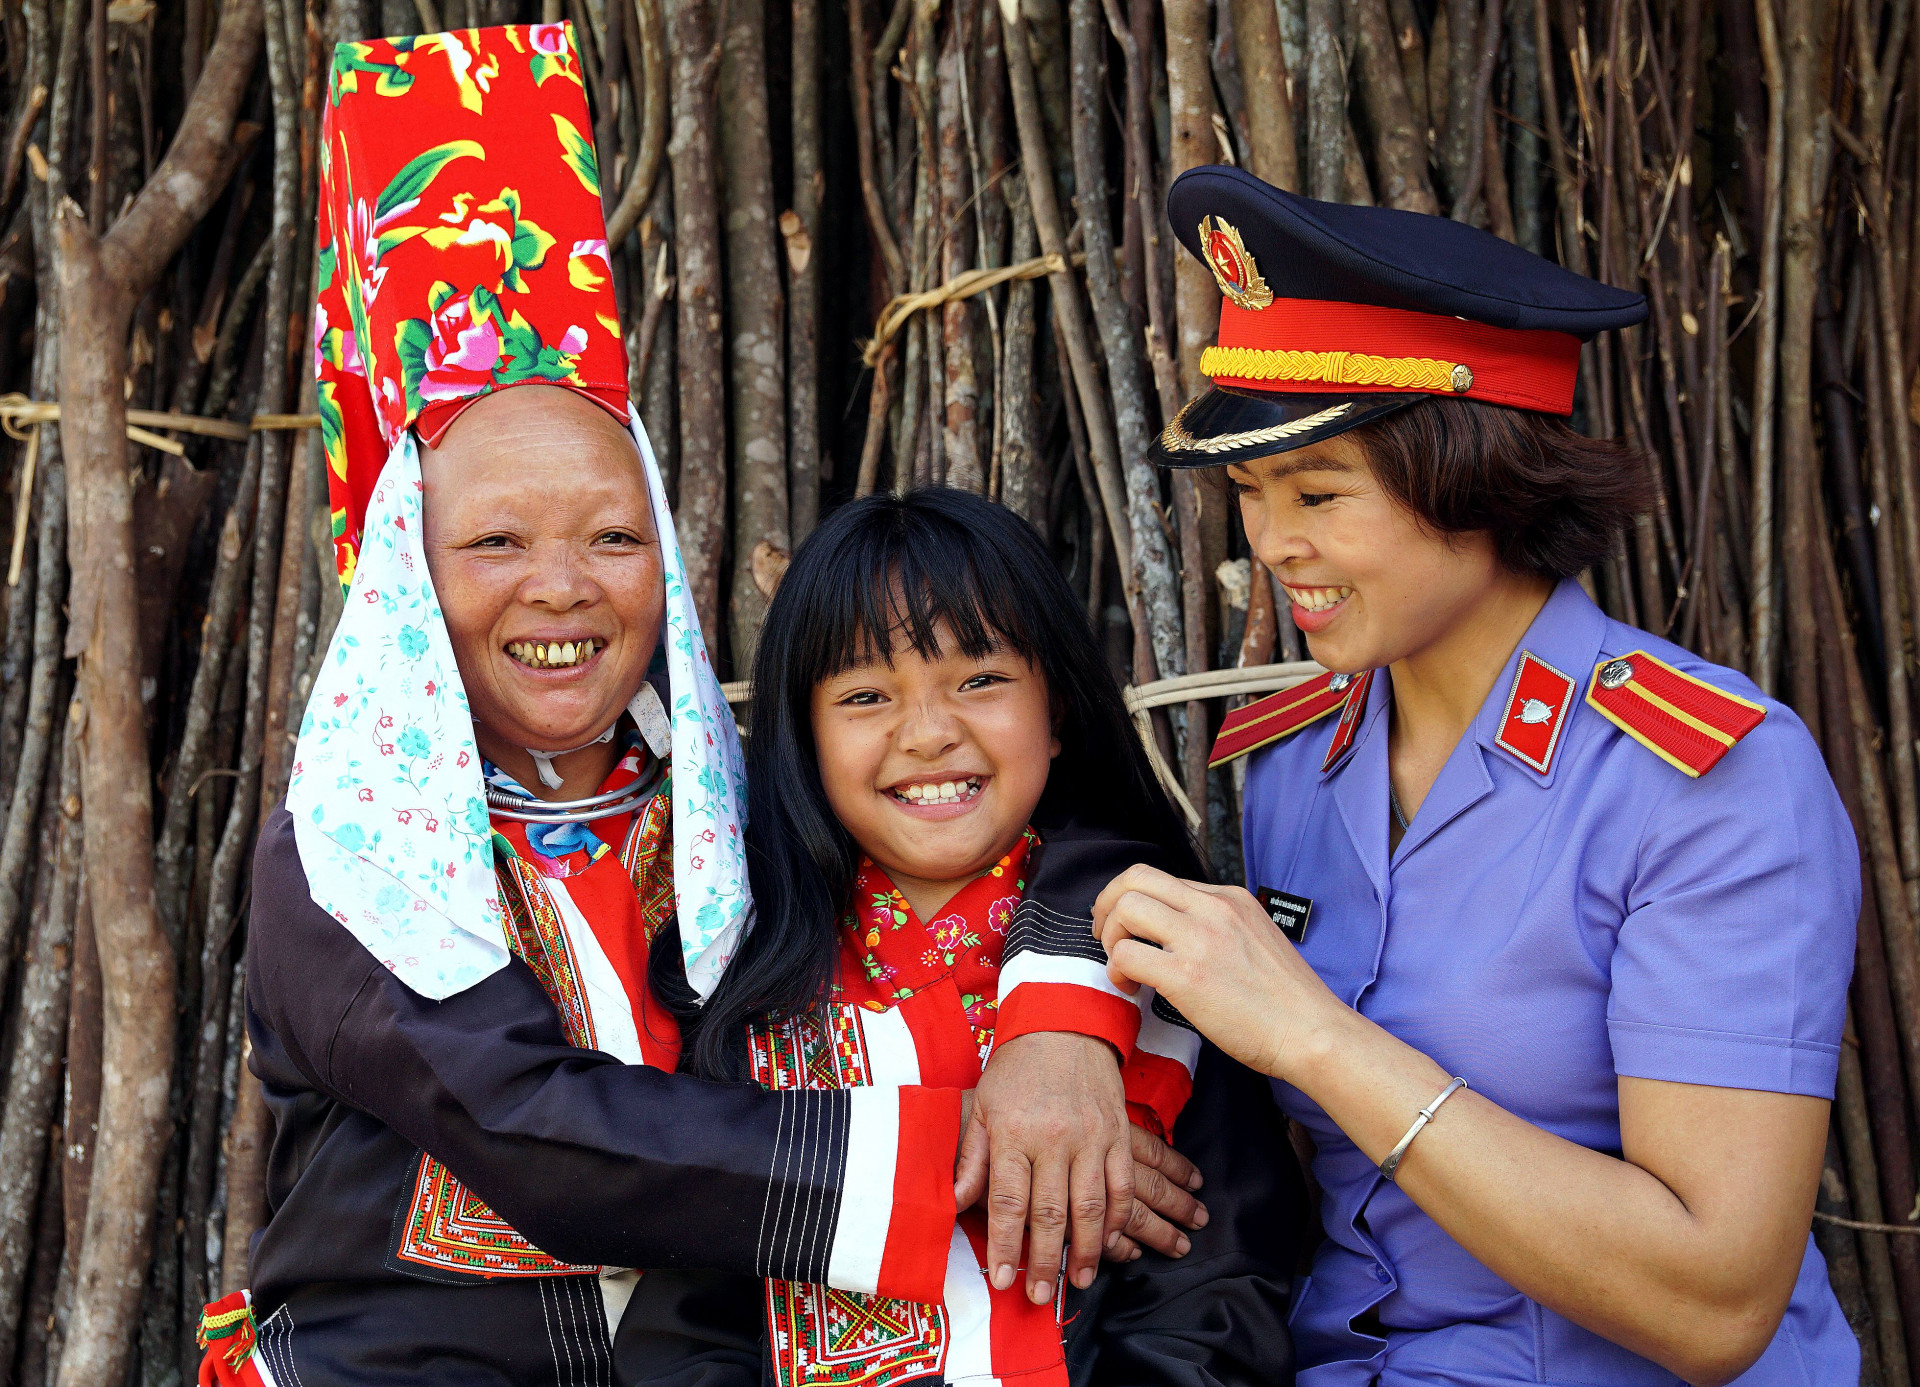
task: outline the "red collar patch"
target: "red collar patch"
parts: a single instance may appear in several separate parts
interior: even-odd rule
[[[1346,694],[1339,721],[1323,762],[1323,773],[1332,770],[1352,747],[1356,738],[1359,723],[1366,709],[1370,687],[1376,671],[1368,670],[1353,677]]]
[[[1548,774],[1571,705],[1575,682],[1528,651],[1521,654],[1495,743],[1542,776]]]

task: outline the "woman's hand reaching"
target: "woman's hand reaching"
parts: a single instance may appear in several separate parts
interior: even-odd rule
[[[1095,900],[1093,922],[1109,957],[1109,975],[1125,990],[1149,984],[1209,1039],[1248,1067],[1284,1079],[1317,1025],[1343,1008],[1256,901],[1243,889],[1184,880],[1152,867],[1137,864],[1113,880]]]

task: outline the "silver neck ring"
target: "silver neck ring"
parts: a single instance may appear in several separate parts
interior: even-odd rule
[[[665,779],[665,762],[656,758],[650,772],[626,786],[581,799],[561,801],[551,801],[515,794],[488,784],[484,790],[490,814],[519,822],[547,825],[587,822],[635,812],[650,802],[660,789]]]

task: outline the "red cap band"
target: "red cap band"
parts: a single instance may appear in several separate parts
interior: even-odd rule
[[[1282,393],[1457,393],[1463,397],[1561,415],[1571,415],[1579,366],[1580,340],[1570,334],[1547,330],[1505,329],[1446,315],[1334,301],[1278,299],[1264,309],[1250,310],[1222,300],[1218,347],[1256,351],[1329,353],[1413,361],[1441,361],[1467,367],[1472,381],[1464,390],[1411,389],[1391,384],[1362,384],[1324,377],[1286,379],[1215,375],[1216,385]]]

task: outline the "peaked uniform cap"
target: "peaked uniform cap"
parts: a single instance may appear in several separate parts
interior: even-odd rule
[[[317,396],[327,457],[337,570],[349,584],[374,484],[399,434],[411,426],[432,447],[464,406],[491,392],[527,382],[568,386],[627,421],[628,383],[601,210],[601,186],[580,67],[569,23],[488,28],[340,43],[334,49],[320,155],[320,289],[314,327]]]
[[[1167,200],[1171,227],[1186,249],[1211,269],[1223,293],[1218,343],[1203,353],[1201,368],[1214,385],[1183,408],[1152,447],[1153,460],[1167,466],[1210,466],[1282,452],[1331,436],[1437,394],[1562,415],[1571,414],[1581,344],[1597,333],[1641,323],[1648,312],[1642,296],[1578,275],[1480,229],[1444,218],[1395,209],[1328,203],[1285,192],[1231,166],[1193,168],[1175,181]]]

